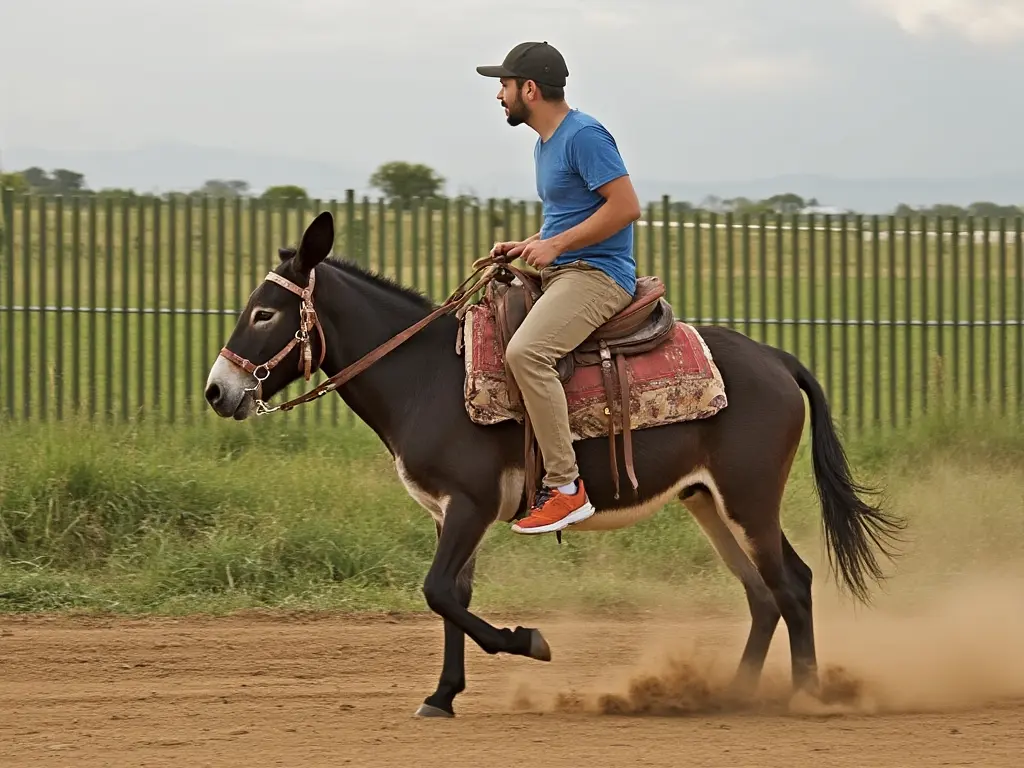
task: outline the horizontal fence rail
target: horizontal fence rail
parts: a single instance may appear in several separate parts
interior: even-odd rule
[[[877,237],[885,241],[891,236],[903,236],[967,240],[972,239],[979,243],[989,239],[995,243],[998,238],[998,231],[994,229],[986,231],[979,230],[971,233],[964,231],[955,232],[930,229],[897,229],[891,232],[883,230],[875,234],[868,227],[858,233],[848,231],[850,235],[856,235],[868,240]],[[707,230],[712,228],[722,230],[728,229],[730,225],[723,221],[712,223],[708,221],[677,221],[656,219],[652,220],[643,219],[636,222],[637,227],[700,229]],[[765,230],[770,232],[779,229],[787,230],[843,233],[843,227],[835,224],[828,226],[817,224],[781,224],[770,223],[765,225]],[[833,214],[829,217],[836,221],[842,217],[838,214]],[[813,218],[820,219],[825,218],[825,214],[816,214]],[[756,221],[758,214],[752,214],[751,218]],[[974,217],[976,221],[983,217]],[[847,214],[852,217],[857,214]],[[905,217],[897,217],[901,220]]]
[[[278,260],[277,247],[295,244],[310,219],[321,210],[331,210],[336,222],[335,254],[419,289],[435,301],[443,300],[495,241],[526,238],[541,227],[540,204],[507,200],[430,199],[407,202],[355,199],[275,203],[259,199],[186,196],[168,198],[28,195],[3,190],[0,273],[0,410],[8,419],[47,421],[77,413],[111,422],[146,420],[170,423],[211,418],[201,396],[207,374],[249,294]],[[661,276],[677,316],[688,322],[725,325],[796,354],[822,382],[837,417],[848,430],[899,429],[932,412],[957,410],[1024,420],[1024,242],[1021,219],[903,217],[845,214],[738,214],[680,211],[667,197],[648,205],[634,228],[638,272]],[[340,398],[331,396],[279,416],[287,420],[353,420]],[[313,383],[298,382],[279,397],[293,397],[324,378],[319,374]]]

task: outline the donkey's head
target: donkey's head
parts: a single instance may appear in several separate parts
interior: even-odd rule
[[[323,331],[315,312],[316,276],[314,269],[332,250],[335,237],[333,218],[329,212],[323,212],[312,221],[303,234],[298,249],[279,248],[281,261],[253,291],[228,340],[215,361],[209,375],[205,391],[205,399],[219,416],[243,420],[255,412],[258,400],[268,400],[300,376],[307,378],[322,365],[325,352]]]

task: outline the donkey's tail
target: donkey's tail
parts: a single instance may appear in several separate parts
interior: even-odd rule
[[[830,565],[838,580],[840,576],[852,595],[867,605],[869,598],[865,575],[878,582],[884,578],[872,548],[873,543],[890,561],[898,555],[893,545],[900,541],[898,534],[907,525],[902,518],[864,501],[857,495],[877,493],[874,489],[859,485],[853,480],[845,451],[834,426],[826,396],[815,376],[796,358],[787,352],[772,348],[808,397],[811,412],[812,460],[817,493],[822,506],[824,528]]]

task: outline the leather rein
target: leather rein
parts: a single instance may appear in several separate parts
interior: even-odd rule
[[[264,279],[275,283],[300,297],[300,326],[293,339],[280,351],[265,363],[255,364],[233,352],[225,346],[218,353],[253,376],[257,384],[245,390],[254,392],[257,415],[290,410],[297,405],[315,400],[339,388],[442,315],[455,311],[460,314],[472,296],[504,270],[520,276],[519,270],[509,265],[509,256],[497,255],[480,258],[473,264],[474,270],[455,290],[445,302],[421,320],[377,347],[323,382],[314,389],[275,407],[268,406],[262,399],[262,384],[269,376],[271,370],[287,357],[296,345],[300,346],[299,368],[308,382],[314,370],[319,370],[326,353],[325,337],[314,307],[315,268],[310,271],[308,286],[303,288],[272,271]],[[315,369],[312,364],[312,349],[309,331],[314,327],[318,330],[321,351]],[[461,345],[462,329],[460,325],[457,347]],[[482,273],[470,289],[465,287]]]

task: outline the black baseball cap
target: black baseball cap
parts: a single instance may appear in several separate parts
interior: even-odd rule
[[[476,71],[485,77],[506,78],[524,78],[541,84],[560,87],[565,85],[568,72],[564,59],[559,51],[546,42],[521,42],[509,52],[501,65],[477,66]]]

